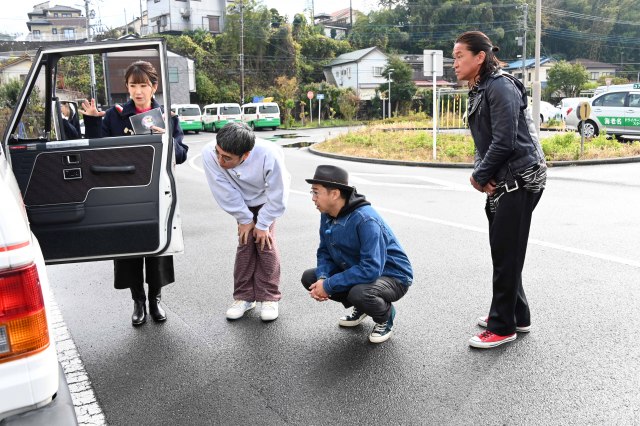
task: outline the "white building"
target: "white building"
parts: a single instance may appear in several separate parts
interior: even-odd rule
[[[202,29],[215,33],[221,33],[224,23],[225,9],[227,5],[227,0],[147,0],[147,7],[148,23],[147,27],[142,30],[142,35],[157,33],[177,33]]]
[[[387,83],[387,76],[382,73],[388,62],[388,56],[376,47],[372,47],[344,54],[337,57],[326,66],[323,71],[326,81],[341,88],[352,88],[361,100],[371,100],[375,95],[376,89],[383,83]]]

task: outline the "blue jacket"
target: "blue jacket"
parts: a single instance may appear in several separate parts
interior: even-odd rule
[[[397,278],[405,287],[411,285],[413,278],[412,268],[408,258],[392,231],[385,222],[366,200],[364,196],[354,191],[347,203],[335,219],[325,213],[321,214],[320,234],[320,243],[317,253],[317,264],[316,275],[317,279],[324,279],[323,288],[329,294],[344,292],[354,285],[371,283],[382,276]]]
[[[122,106],[122,111],[120,112],[114,107],[108,109],[102,120],[100,117],[84,116],[85,124],[85,137],[92,138],[132,135],[130,117],[136,114],[135,105],[132,99]],[[187,155],[188,147],[183,141],[184,134],[179,125],[179,119],[175,116],[171,116],[171,123],[174,144],[176,163],[180,164],[186,161]],[[156,108],[160,107],[156,100],[152,98],[152,108]]]

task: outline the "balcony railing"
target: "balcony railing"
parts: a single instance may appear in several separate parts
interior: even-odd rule
[[[81,40],[86,39],[86,31],[79,31],[72,34],[51,34],[47,33],[41,34],[37,34],[29,33],[26,38],[27,41],[59,42]]]

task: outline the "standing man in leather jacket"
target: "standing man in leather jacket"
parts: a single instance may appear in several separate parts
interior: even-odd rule
[[[531,323],[529,307],[522,284],[522,275],[531,221],[532,213],[540,199],[546,183],[546,164],[529,108],[525,89],[521,82],[501,71],[499,61],[494,54],[499,50],[484,33],[472,31],[463,34],[457,38],[453,51],[455,73],[459,80],[468,81],[469,93],[468,122],[475,143],[476,151],[474,170],[470,178],[471,186],[487,195],[485,209],[488,220],[493,272],[493,297],[488,316],[479,317],[476,323],[487,330],[469,339],[469,345],[478,348],[491,348],[515,340],[518,333],[530,332]]]
[[[357,193],[354,187],[348,185],[348,172],[338,167],[329,165],[319,165],[312,179],[305,180],[312,185],[312,199],[321,213],[320,226],[320,244],[317,250],[317,267],[306,270],[301,279],[303,285],[313,299],[322,302],[330,299],[343,304],[346,308],[353,307],[352,313],[339,319],[339,326],[352,327],[359,325],[368,315],[376,322],[368,339],[373,343],[382,343],[392,336],[396,308],[391,304],[404,296],[408,290],[413,278],[412,267],[408,258],[392,231],[363,195]]]

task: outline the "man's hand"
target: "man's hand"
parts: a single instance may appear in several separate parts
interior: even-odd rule
[[[271,237],[268,229],[266,230],[261,230],[257,228],[253,228],[253,234],[255,241],[255,243],[260,245],[260,250],[264,252],[265,243],[269,250],[272,248],[271,242]]]
[[[107,113],[103,111],[98,111],[96,104],[95,99],[91,99],[90,101],[84,100],[83,100],[82,104],[82,108],[79,108],[79,112],[85,115],[89,116],[100,117],[104,116]]]
[[[488,195],[494,195],[496,187],[496,182],[494,179],[490,179],[488,183],[483,186],[482,186],[475,180],[473,176],[470,177],[470,182],[471,184],[477,191],[485,193]]]
[[[324,291],[323,285],[324,279],[320,279],[314,283],[309,287],[309,293],[311,297],[320,302],[325,301],[329,299],[329,295]]]
[[[253,229],[255,225],[254,222],[251,222],[247,224],[238,224],[238,230],[239,242],[242,246],[243,245],[247,244],[249,235]]]

